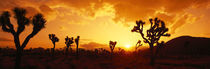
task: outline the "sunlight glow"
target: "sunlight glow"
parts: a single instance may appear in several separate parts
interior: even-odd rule
[[[131,47],[131,45],[125,45],[126,50],[127,49],[130,49]]]

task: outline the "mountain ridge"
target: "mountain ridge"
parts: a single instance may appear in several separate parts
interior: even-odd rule
[[[171,55],[176,55],[174,54],[181,55],[179,54],[188,55],[210,55],[210,38],[203,37],[199,37],[185,36],[179,36],[181,37],[177,37],[173,39],[172,39],[165,43],[165,45],[160,51],[159,49],[160,53],[160,54]]]

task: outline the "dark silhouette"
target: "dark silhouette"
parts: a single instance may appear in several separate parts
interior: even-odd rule
[[[21,64],[23,69],[40,69],[47,68],[51,69],[52,68],[73,69],[87,68],[96,69],[101,69],[106,68],[111,69],[115,68],[130,69],[152,68],[157,69],[173,68],[194,69],[208,69],[210,68],[209,59],[210,43],[210,38],[196,37],[186,36],[182,36],[169,40],[170,41],[164,43],[164,46],[160,46],[159,53],[163,56],[154,57],[157,61],[155,66],[151,66],[147,64],[148,62],[148,54],[150,54],[150,49],[148,48],[140,47],[139,50],[141,51],[137,51],[138,55],[136,53],[132,52],[127,52],[122,49],[123,48],[116,47],[113,55],[113,59],[110,60],[111,54],[110,50],[103,48],[98,48],[90,50],[79,48],[79,56],[80,56],[79,60],[76,60],[76,57],[65,57],[65,54],[63,54],[63,50],[67,48],[60,48],[55,50],[56,57],[51,58],[51,56],[47,56],[50,54],[50,48],[32,48],[24,49],[24,64]],[[1,47],[0,50],[0,69],[11,69],[13,65],[9,65],[14,62],[13,58],[14,54],[15,54],[16,50],[10,47]],[[190,43],[187,48],[187,50],[184,46],[186,41],[190,42]],[[155,51],[158,46],[154,46],[154,51]],[[76,55],[76,52],[71,53]],[[158,42],[161,44],[162,40]],[[185,53],[187,51],[190,53]],[[159,44],[154,44],[157,45]]]
[[[66,55],[68,55],[68,50],[70,46],[70,53],[72,53],[72,51],[71,44],[75,43],[73,41],[73,37],[69,38],[68,35],[65,39],[65,43],[67,47],[66,50]]]
[[[125,54],[125,50],[121,48],[118,48],[118,55],[120,56],[124,56]]]
[[[4,32],[8,32],[12,34],[13,35],[16,48],[16,50],[15,69],[19,69],[21,68],[20,66],[22,53],[27,44],[31,38],[35,36],[39,31],[45,27],[46,20],[44,19],[42,14],[39,13],[33,16],[32,21],[31,19],[26,17],[26,15],[27,11],[25,9],[21,8],[14,8],[13,10],[14,14],[14,18],[17,20],[17,29],[16,31],[13,25],[10,21],[10,16],[11,16],[9,12],[7,11],[5,11],[1,14],[0,19],[0,26],[2,26],[2,29]],[[34,25],[33,26],[33,30],[25,39],[21,45],[20,41],[19,37],[20,35],[24,30],[26,25],[27,27],[30,24]]]
[[[135,50],[136,52],[141,45],[142,47],[141,41],[142,40],[139,40],[136,45]]]
[[[185,46],[186,48],[189,47],[190,42],[188,41],[187,40],[184,44],[184,48]]]
[[[162,54],[158,52],[165,46],[165,42],[163,41],[162,40],[160,44],[159,41],[156,46],[156,50],[155,54],[157,57],[158,53],[159,55]]]
[[[55,34],[49,34],[49,38],[52,42],[53,43],[52,54],[54,56],[55,47],[55,43],[59,41],[58,37],[55,36]]]
[[[188,49],[190,42],[189,41],[185,41],[184,46],[185,50],[186,50],[185,52],[188,56],[189,54],[189,50],[188,52],[189,47]]]
[[[130,31],[135,32],[140,33],[140,34],[144,40],[144,42],[149,44],[150,48],[150,53],[151,57],[150,60],[151,58],[150,63],[152,65],[154,65],[155,61],[153,48],[155,43],[157,43],[159,40],[161,36],[170,36],[170,34],[166,33],[168,30],[168,28],[166,28],[165,23],[161,20],[157,18],[153,19],[149,19],[151,25],[150,28],[146,31],[146,35],[145,37],[143,32],[143,28],[144,24],[146,23],[141,20],[140,21],[136,21],[136,25],[138,26],[134,26],[134,28]]]
[[[76,40],[75,38],[76,48],[76,56],[78,59],[79,53],[78,47],[79,45],[79,40],[80,36],[77,36]]]
[[[114,43],[114,41],[110,41],[109,44],[111,51],[111,57],[113,56],[113,52],[116,44],[117,44],[116,40]]]
[[[174,55],[182,56],[180,55],[188,56],[197,56],[206,55],[210,55],[209,50],[210,52],[210,38],[199,37],[185,36],[182,36],[172,39],[165,43],[166,44],[161,51],[161,54],[166,55],[168,56],[173,54]]]

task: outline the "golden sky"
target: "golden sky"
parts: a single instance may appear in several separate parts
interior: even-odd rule
[[[52,44],[47,35],[53,33],[61,40],[57,44],[56,48],[61,48],[65,47],[65,40],[63,39],[67,36],[76,38],[77,34],[81,37],[80,46],[87,49],[99,48],[101,47],[106,48],[110,40],[117,41],[117,47],[124,47],[128,45],[134,46],[138,39],[142,39],[138,33],[132,33],[131,30],[135,24],[135,20],[140,20],[148,21],[149,18],[153,18],[157,17],[164,21],[169,29],[169,33],[171,33],[171,37],[167,38],[161,38],[162,40],[167,41],[178,36],[187,35],[199,37],[210,37],[210,33],[209,29],[210,23],[209,17],[210,19],[210,0],[0,0],[0,12],[7,10],[10,10],[15,7],[20,7],[25,8],[28,12],[28,17],[32,16],[38,12],[43,13],[47,21],[46,27],[42,30],[34,37],[30,41],[26,48],[34,47],[32,48],[40,47],[51,48]],[[0,46],[3,47],[7,46],[14,47],[13,36],[9,33],[7,33],[0,30]],[[31,26],[28,26],[24,32],[21,36],[22,39],[26,37],[31,31]],[[15,23],[15,19],[11,19],[12,22]]]

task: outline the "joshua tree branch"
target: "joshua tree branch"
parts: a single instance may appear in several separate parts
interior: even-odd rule
[[[2,29],[3,31],[12,33],[11,29],[7,28],[6,25],[2,25]]]
[[[22,26],[23,25],[19,26],[18,26],[17,30],[17,34],[20,35],[20,33],[22,33],[24,31],[25,27],[24,25]]]
[[[146,39],[143,33],[143,31],[142,31],[140,32],[139,30],[139,34],[140,33],[142,37],[146,42],[150,43],[148,39]],[[143,30],[143,26],[142,25],[142,30]]]
[[[33,36],[32,34],[31,34],[27,36],[21,46],[21,48],[25,48],[27,44],[29,41]]]
[[[15,44],[17,49],[21,47],[20,46],[19,36],[15,34],[14,36],[13,34]]]
[[[12,33],[14,36],[15,32],[12,24],[6,24],[8,25],[3,24],[2,27],[3,31]]]
[[[38,33],[38,31],[37,33],[34,29],[33,32],[25,38],[24,42],[22,44],[21,48],[25,48],[27,44],[32,37]]]

